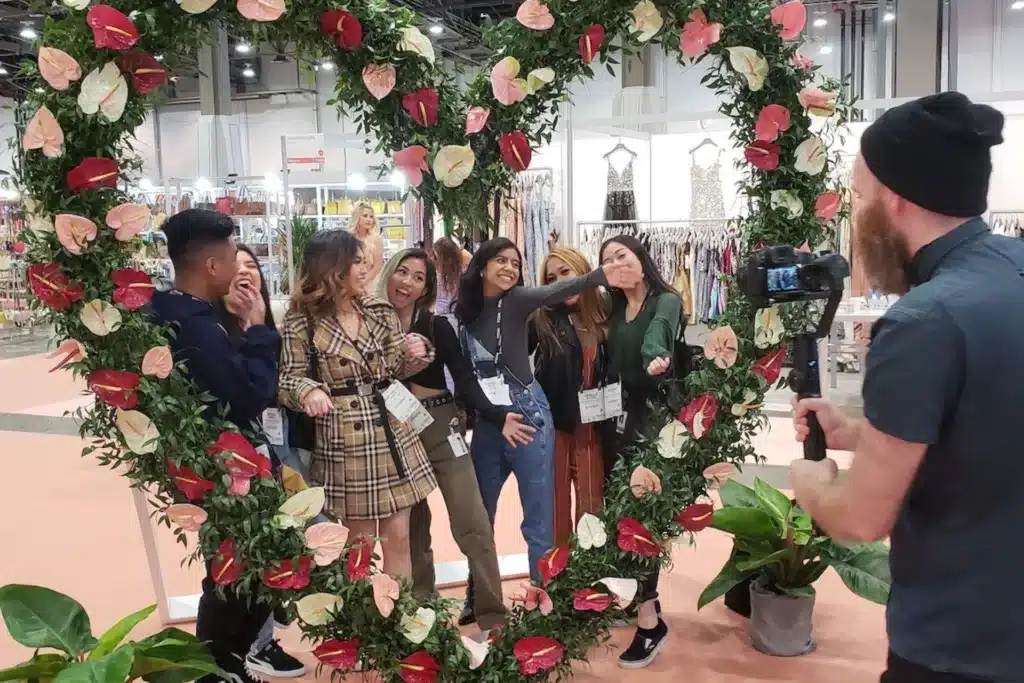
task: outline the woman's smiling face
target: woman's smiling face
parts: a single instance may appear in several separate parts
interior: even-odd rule
[[[489,284],[495,289],[506,292],[516,286],[521,275],[521,264],[519,255],[516,249],[510,247],[499,252],[495,257],[488,261],[484,271],[484,281]]]

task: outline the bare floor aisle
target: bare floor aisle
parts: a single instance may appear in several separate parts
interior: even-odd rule
[[[80,456],[83,440],[68,434],[67,421],[56,417],[82,403],[80,390],[66,373],[45,374],[51,363],[38,355],[0,362],[0,415],[0,462],[3,466],[0,478],[0,536],[4,541],[4,561],[0,566],[0,585],[14,582],[42,584],[68,593],[84,604],[92,616],[94,631],[101,631],[122,616],[155,600],[132,498],[123,478]],[[750,649],[744,621],[728,612],[720,603],[696,613],[696,596],[724,562],[730,548],[726,537],[710,530],[699,535],[696,548],[681,546],[675,551],[673,568],[662,581],[662,597],[673,640],[652,668],[632,675],[635,681],[701,683],[735,683],[754,681],[869,683],[876,681],[883,664],[886,644],[882,608],[857,599],[830,573],[819,585],[815,624],[819,645],[817,653],[798,659],[770,658]],[[589,667],[579,667],[576,680],[587,683],[622,679],[614,657],[629,642],[630,630],[616,631],[608,649],[595,650]],[[160,536],[160,550],[170,589],[177,594],[194,593],[198,585],[198,572],[178,566],[182,551],[167,534]],[[524,551],[519,529],[518,502],[513,487],[507,487],[499,513],[499,549],[506,554]],[[460,558],[448,531],[442,501],[432,498],[437,562],[446,562]],[[773,420],[775,431],[759,439],[771,464],[783,465],[791,456],[785,421]],[[0,669],[30,654],[0,634]],[[154,617],[139,630],[154,632],[161,627]],[[506,597],[518,592],[518,581],[506,584]],[[285,646],[297,646],[293,633],[284,633]]]

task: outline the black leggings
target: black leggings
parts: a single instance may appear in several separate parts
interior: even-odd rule
[[[649,409],[644,395],[634,393],[623,395],[623,406],[626,416],[625,426],[622,431],[612,425],[609,441],[611,448],[605,452],[615,456],[604,458],[606,492],[610,490],[608,485],[613,470],[618,460],[631,457],[625,451],[642,443],[649,414]],[[656,569],[640,579],[637,597],[638,604],[657,599],[660,569]]]
[[[270,606],[255,603],[255,598],[250,602],[249,596],[241,597],[234,592],[233,587],[225,587],[225,598],[218,595],[214,581],[210,576],[210,563],[207,563],[207,574],[202,583],[203,592],[200,600],[196,626],[196,637],[200,640],[208,643],[210,651],[218,665],[229,668],[233,662],[233,656],[245,658],[272,611]]]
[[[995,683],[989,679],[986,679],[952,673],[933,671],[923,666],[908,661],[889,651],[887,669],[880,678],[880,683]]]

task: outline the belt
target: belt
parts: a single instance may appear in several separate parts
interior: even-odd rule
[[[445,405],[450,404],[454,402],[454,397],[451,393],[446,391],[445,393],[434,397],[420,399],[423,406],[428,409]]]
[[[331,397],[348,396],[370,397],[376,391],[380,391],[385,389],[391,384],[391,380],[385,380],[372,384],[368,383],[347,385],[343,387],[329,389]]]

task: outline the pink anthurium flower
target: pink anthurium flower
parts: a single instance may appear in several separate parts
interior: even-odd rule
[[[755,127],[755,140],[767,142],[775,142],[781,133],[786,131],[791,126],[791,119],[790,112],[784,106],[776,104],[766,105],[760,112]]]
[[[835,113],[836,106],[837,94],[833,92],[829,92],[815,87],[809,87],[801,90],[798,95],[798,99],[801,105],[806,109],[808,113],[821,117],[828,117]]]
[[[660,479],[656,473],[642,465],[638,465],[633,471],[631,476],[630,483],[632,494],[637,498],[641,498],[648,494],[660,495],[662,492],[662,484]]]
[[[471,135],[476,134],[482,131],[488,120],[491,113],[490,109],[478,106],[469,108],[467,112],[466,127],[466,134]]]
[[[799,38],[806,24],[807,12],[802,0],[792,0],[776,7],[771,11],[770,16],[773,23],[779,26],[781,39],[789,41]]]
[[[508,106],[521,102],[528,94],[528,85],[525,79],[517,78],[521,68],[519,61],[513,57],[509,56],[502,59],[491,69],[490,80],[493,94],[496,100],[502,104]]]
[[[57,365],[49,370],[51,373],[62,368],[71,363],[75,363],[85,359],[87,357],[87,353],[84,347],[77,339],[71,338],[60,345],[56,351],[47,357],[51,359],[60,359]]]
[[[379,573],[371,576],[371,583],[374,601],[378,610],[382,617],[386,618],[390,617],[394,609],[395,603],[400,597],[400,587],[397,581],[389,575],[383,573]]]
[[[242,16],[253,21],[262,22],[271,22],[276,20],[284,14],[286,8],[284,0],[237,0],[237,9]]]
[[[419,186],[423,181],[423,172],[429,169],[426,160],[429,151],[424,147],[420,145],[413,145],[397,152],[393,154],[392,160],[395,167],[402,171],[406,179],[411,186]]]
[[[544,31],[551,29],[554,25],[555,21],[548,5],[540,0],[525,0],[518,10],[515,18],[524,26],[533,30]]]
[[[80,66],[76,60],[64,51],[55,48],[43,46],[39,49],[38,66],[41,75],[53,89],[60,91],[67,90],[71,82],[79,80],[82,75]]]
[[[72,214],[58,214],[54,221],[55,231],[59,242],[70,254],[79,255],[88,243],[96,239],[98,231],[96,224],[92,221],[84,217]]]
[[[26,127],[21,146],[26,150],[41,150],[45,157],[54,158],[61,156],[64,139],[64,132],[51,111],[44,104],[33,116]]]
[[[723,26],[719,23],[709,23],[703,10],[697,9],[692,11],[681,33],[680,49],[685,58],[694,59],[704,54],[710,46],[720,41]]]
[[[178,525],[182,530],[192,532],[198,532],[203,524],[208,518],[208,513],[198,506],[191,504],[176,504],[171,506],[166,510],[166,514],[170,522]]]
[[[165,379],[169,377],[174,367],[173,359],[171,350],[168,345],[152,347],[144,356],[141,366],[142,375]]]
[[[842,198],[840,194],[833,191],[822,193],[817,199],[815,205],[815,215],[820,219],[825,222],[831,221],[834,216],[838,213],[842,203]]]
[[[367,89],[374,98],[381,100],[392,92],[396,84],[396,72],[395,67],[389,64],[380,65],[376,64],[369,64],[363,69],[362,76],[363,82]]]
[[[147,206],[131,203],[124,203],[109,210],[105,218],[106,225],[115,230],[115,236],[118,241],[130,241],[136,237],[149,226],[151,213]]]

